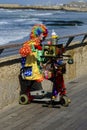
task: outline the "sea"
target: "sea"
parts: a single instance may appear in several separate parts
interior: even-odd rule
[[[29,39],[29,35],[31,31],[31,29],[35,24],[42,23],[46,25],[48,29],[49,34],[48,37],[50,37],[53,29],[57,34],[57,35],[61,36],[65,36],[70,35],[81,33],[86,33],[87,31],[87,12],[76,12],[68,11],[50,10],[41,10],[23,9],[0,9],[0,46],[2,45],[9,44],[22,43],[27,40]]]

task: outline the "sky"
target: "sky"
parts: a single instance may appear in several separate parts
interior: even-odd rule
[[[47,4],[51,5],[49,4],[53,5],[57,4],[61,4],[64,3],[62,4],[68,3],[74,1],[79,1],[77,0],[0,0],[0,4],[8,4],[6,3],[11,4],[15,3],[13,4],[27,5],[49,5]],[[83,0],[86,1],[87,3],[87,0]]]

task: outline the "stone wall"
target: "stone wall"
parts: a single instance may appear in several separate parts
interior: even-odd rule
[[[74,64],[69,65],[71,64],[67,64],[67,69],[65,77],[66,80],[72,80],[73,79],[81,76],[87,74],[87,46],[83,46],[78,48],[65,52],[67,53],[65,54],[71,54],[74,60]]]
[[[4,108],[3,107],[8,105],[14,102],[18,102],[19,95],[20,85],[19,87],[18,77],[20,66],[20,65],[18,62],[17,64],[13,64],[9,65],[9,64],[5,66],[1,66],[0,69],[0,108]]]
[[[13,60],[11,64],[11,60],[21,58],[18,56],[11,57],[11,56],[6,58],[0,59],[0,64],[3,63],[0,67],[0,108],[2,108],[6,106],[15,102],[18,103],[19,99],[20,86],[19,83],[18,77],[20,70],[20,63],[18,62],[13,63]],[[74,60],[74,64],[71,65],[67,64],[67,70],[65,76],[64,74],[65,81],[68,81],[79,77],[85,74],[87,74],[87,46],[84,46],[80,47],[76,49],[71,50],[66,52],[66,54],[71,54]],[[52,84],[48,81],[49,82],[45,81],[41,84],[48,89],[49,89],[51,85],[52,88]],[[7,62],[8,64],[5,63]]]

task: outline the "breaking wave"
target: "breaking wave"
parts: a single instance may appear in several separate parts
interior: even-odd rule
[[[71,21],[60,21],[62,20],[58,21],[60,20],[56,21],[58,20],[54,21],[56,20],[51,21],[53,20],[50,21],[46,20],[48,21],[44,20],[43,19],[43,23],[47,25],[48,26],[80,26],[85,23],[83,23],[83,22],[75,20]]]

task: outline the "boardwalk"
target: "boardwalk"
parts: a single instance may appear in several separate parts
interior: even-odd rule
[[[84,77],[80,78],[79,78],[72,81],[68,83],[67,87],[68,93],[72,101],[72,103],[68,106],[70,107],[65,107],[61,106],[57,108],[52,108],[42,107],[42,104],[33,103],[26,105],[22,105],[16,104],[8,108],[4,109],[1,111],[0,112],[0,130],[87,130],[87,76]]]

